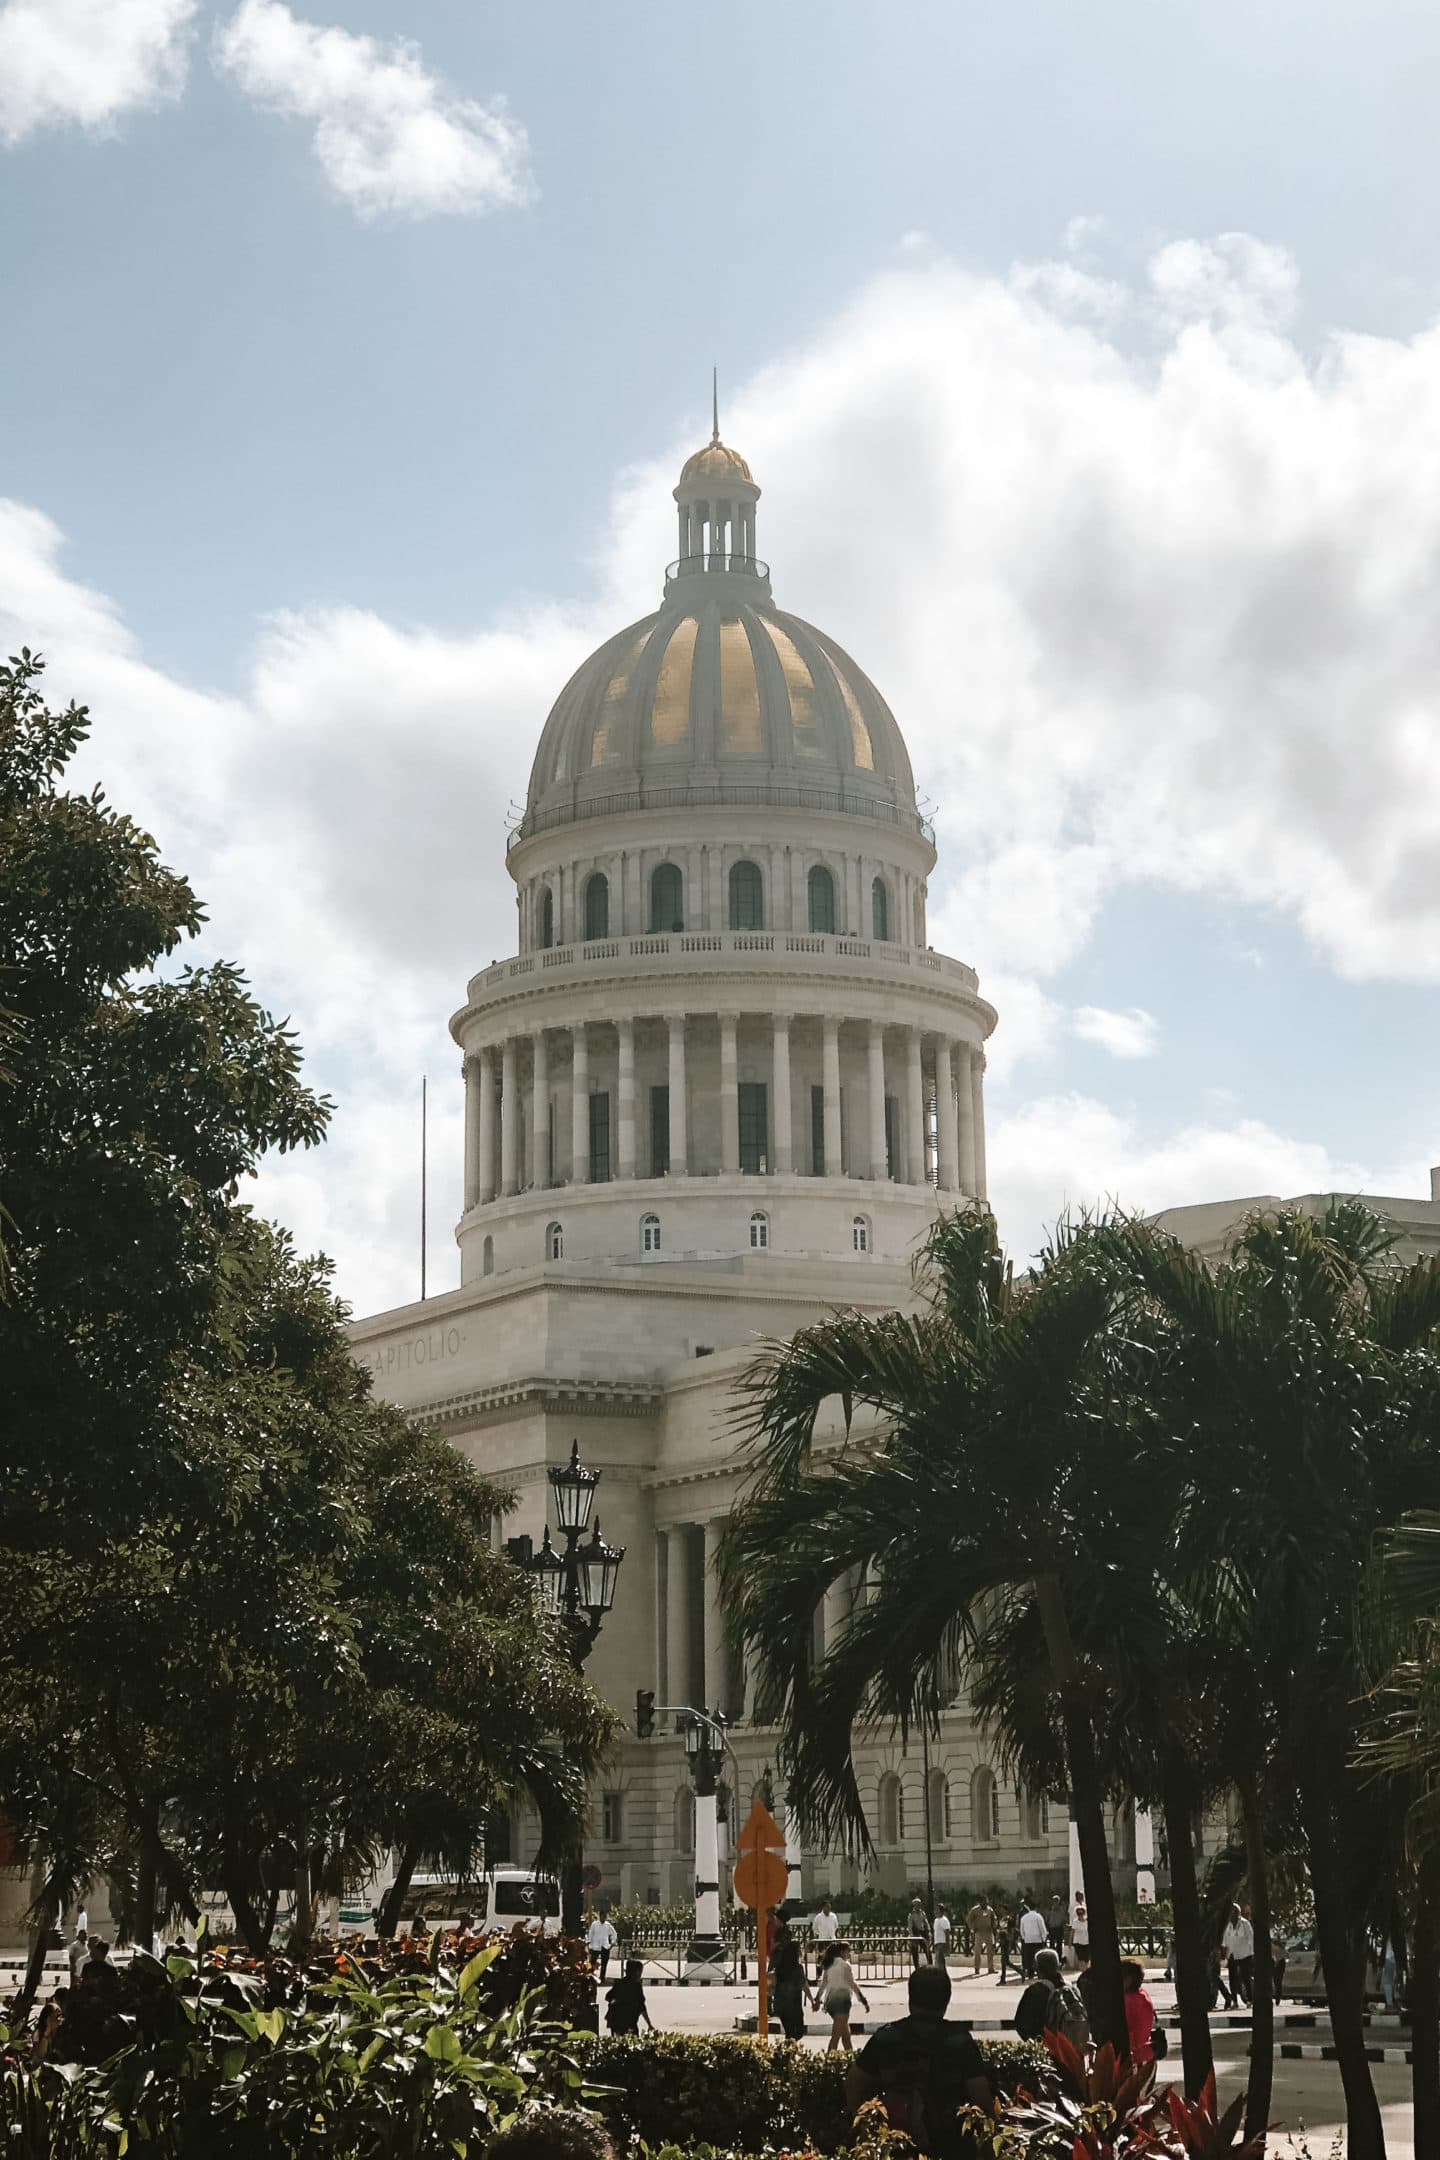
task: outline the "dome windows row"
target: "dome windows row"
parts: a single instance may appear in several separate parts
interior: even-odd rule
[[[639,1222],[639,1248],[642,1254],[657,1253],[663,1249],[662,1217],[654,1210],[643,1213]],[[748,1246],[751,1251],[769,1251],[771,1244],[770,1215],[764,1210],[757,1209],[750,1212],[748,1224]],[[563,1223],[556,1218],[545,1225],[543,1236],[543,1256],[547,1264],[565,1259],[565,1232]],[[856,1213],[851,1224],[852,1251],[864,1255],[871,1250],[872,1236],[869,1217]],[[492,1234],[486,1234],[482,1248],[482,1275],[489,1276],[495,1272],[495,1242]]]
[[[729,868],[726,885],[728,927],[733,931],[761,931],[774,926],[767,921],[766,884],[761,865],[748,858],[734,862]],[[687,929],[684,874],[678,864],[667,860],[653,867],[648,880],[647,930],[650,935],[676,934]],[[805,879],[806,929],[815,934],[853,934],[841,931],[836,882],[831,868],[818,862],[810,867]],[[605,871],[594,870],[584,879],[580,908],[583,943],[606,941],[612,934],[611,879]],[[868,935],[876,942],[892,941],[892,907],[890,887],[881,874],[870,879]],[[538,947],[549,950],[559,942],[554,889],[547,884],[540,889],[536,924]]]

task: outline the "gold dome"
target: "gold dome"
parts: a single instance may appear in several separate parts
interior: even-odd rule
[[[737,479],[753,485],[752,475],[747,462],[740,454],[716,440],[691,456],[684,465],[680,478],[680,485],[696,480],[730,480]]]

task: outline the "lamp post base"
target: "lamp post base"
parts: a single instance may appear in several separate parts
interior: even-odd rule
[[[728,1948],[722,1936],[695,1934],[687,1945],[683,1976],[688,1981],[702,1980],[725,1981],[729,1977],[730,1961]]]

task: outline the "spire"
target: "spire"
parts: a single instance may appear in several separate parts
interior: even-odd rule
[[[720,442],[718,422],[718,367],[713,367],[712,372],[712,414],[713,418],[711,442],[712,446],[718,446]]]

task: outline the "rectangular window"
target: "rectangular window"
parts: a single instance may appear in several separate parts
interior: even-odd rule
[[[811,1086],[811,1136],[812,1174],[823,1177],[825,1165],[825,1136],[824,1091],[823,1086]]]
[[[767,1089],[766,1083],[740,1082],[738,1088],[739,1160],[742,1174],[766,1175],[768,1167]]]
[[[602,1809],[602,1838],[606,1844],[620,1844],[623,1840],[623,1795],[619,1790],[604,1791]]]
[[[669,1089],[667,1085],[651,1087],[650,1098],[651,1175],[658,1177],[667,1175],[670,1167],[670,1140]]]
[[[891,1181],[897,1181],[901,1178],[899,1108],[898,1098],[887,1095],[884,1100],[884,1109],[887,1176]]]
[[[611,1175],[609,1092],[596,1092],[589,1096],[589,1139],[590,1179],[592,1183],[609,1182]]]

